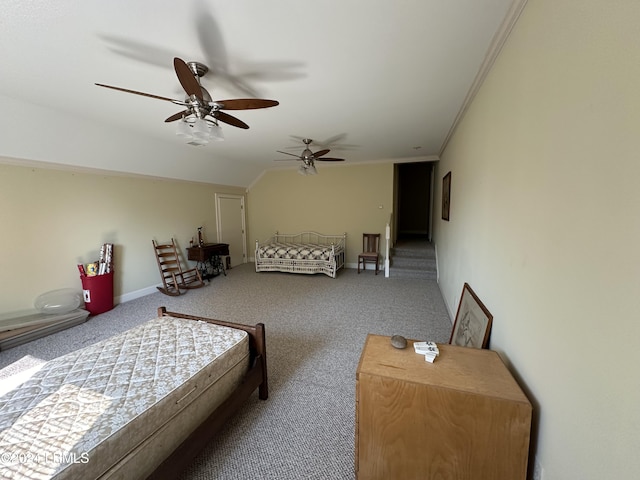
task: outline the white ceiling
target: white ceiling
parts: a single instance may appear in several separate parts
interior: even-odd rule
[[[297,162],[275,162],[284,157],[276,149],[299,154],[304,145],[293,137],[307,137],[329,144],[330,157],[346,158],[344,165],[381,160],[405,161],[434,159],[439,155],[468,95],[507,31],[522,0],[208,0],[2,0],[0,20],[0,107],[3,111],[0,156],[233,185],[249,186],[266,168],[295,168]],[[201,81],[215,99],[256,97],[279,100],[280,106],[268,109],[228,112],[249,124],[249,131],[222,124],[226,140],[201,147],[187,146],[175,134],[175,125],[163,120],[183,108],[167,102],[97,87],[97,82],[182,100],[184,96],[172,67],[174,56],[207,64],[212,71]],[[37,123],[28,135],[28,119]],[[320,173],[330,164],[316,164]]]

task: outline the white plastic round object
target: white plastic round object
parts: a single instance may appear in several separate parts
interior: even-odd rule
[[[82,299],[81,291],[69,288],[65,288],[46,292],[37,297],[34,302],[34,305],[36,309],[43,313],[50,314],[62,314],[67,313],[79,307],[81,303]]]

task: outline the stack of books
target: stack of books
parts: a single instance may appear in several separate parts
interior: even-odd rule
[[[433,363],[439,354],[439,350],[435,342],[429,341],[424,342],[414,342],[413,346],[416,353],[424,355],[426,362]]]

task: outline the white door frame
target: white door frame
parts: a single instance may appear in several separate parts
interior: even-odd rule
[[[236,199],[240,200],[241,209],[242,213],[241,217],[242,231],[242,238],[243,260],[241,263],[247,263],[248,259],[247,253],[246,236],[246,220],[245,197],[244,195],[229,194],[221,193],[216,193],[215,196],[216,218],[217,242],[222,244],[223,232],[223,226],[221,222],[222,215],[221,214],[221,208],[220,199]]]

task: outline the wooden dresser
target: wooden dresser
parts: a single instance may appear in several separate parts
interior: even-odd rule
[[[440,354],[433,364],[425,361],[423,356],[414,352],[413,341],[409,340],[407,348],[400,350],[391,346],[390,337],[369,335],[362,352],[356,375],[356,473],[359,480],[379,479],[498,480],[526,480],[532,408],[530,403],[496,352],[492,351],[438,344]]]

